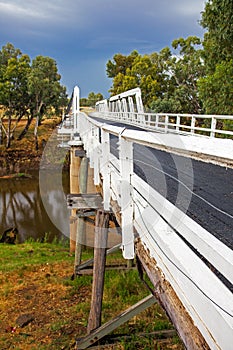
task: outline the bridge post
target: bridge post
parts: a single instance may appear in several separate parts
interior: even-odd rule
[[[135,117],[134,116],[134,107],[133,100],[132,96],[129,96],[128,98],[129,110],[130,114],[129,112],[130,120],[132,122],[134,122]]]
[[[79,131],[78,120],[80,108],[80,90],[78,86],[75,86],[74,89],[73,102],[72,109],[74,117],[74,133],[78,133]]]
[[[122,241],[123,257],[126,259],[134,259],[134,241],[133,218],[133,203],[132,192],[131,177],[133,173],[133,143],[126,140],[120,134],[119,141],[120,146],[119,151],[121,179],[121,196],[122,230]]]
[[[82,252],[82,248],[86,243],[86,227],[85,220],[81,215],[78,219],[77,223],[76,240],[75,254],[74,271],[74,275],[76,275],[76,268],[81,262]],[[88,160],[86,157],[82,157],[81,160],[79,171],[79,192],[84,195],[87,191],[88,173]]]
[[[71,157],[70,164],[70,192],[71,194],[79,192],[79,176],[80,162],[80,158],[75,156],[75,152],[77,148],[78,147],[71,147],[70,152],[70,159]],[[71,253],[75,252],[76,236],[77,228],[77,224],[76,209],[72,209],[71,211],[70,222],[70,251]]]
[[[216,128],[217,122],[216,118],[214,117],[212,117],[211,124],[211,128],[210,137],[215,137]]]
[[[109,164],[110,144],[110,138],[109,133],[108,133],[103,130],[102,131],[101,137],[102,139],[102,159],[101,170],[103,177],[103,194],[104,210],[110,210],[110,175]]]
[[[87,332],[89,333],[97,328],[101,326],[101,317],[102,305],[104,282],[105,266],[106,260],[107,244],[109,221],[109,213],[102,210],[97,210],[95,222],[95,231],[94,254],[93,278],[92,289],[91,307],[88,322]]]
[[[191,129],[190,133],[193,134],[195,133],[195,126],[196,120],[195,116],[192,116],[191,119]]]
[[[99,168],[100,164],[99,165],[100,159],[100,150],[99,137],[100,129],[96,128],[94,129],[93,142],[93,155],[92,153],[93,158],[94,174],[94,183],[97,187],[100,183],[100,178],[99,174],[100,170]]]
[[[176,131],[178,131],[179,133],[180,127],[180,115],[177,115],[176,118]]]

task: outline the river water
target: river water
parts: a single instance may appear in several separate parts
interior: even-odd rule
[[[18,239],[20,243],[29,238],[42,240],[46,235],[48,241],[52,241],[55,237],[59,239],[68,234],[69,226],[69,212],[66,208],[66,196],[69,192],[69,171],[62,172],[62,187],[57,185],[56,177],[53,172],[46,174],[46,180],[43,179],[44,187],[40,184],[38,171],[30,171],[31,178],[22,178],[0,179],[0,235],[6,230],[12,227],[17,227],[19,232]]]

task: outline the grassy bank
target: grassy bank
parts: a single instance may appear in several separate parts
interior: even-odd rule
[[[75,338],[85,336],[90,304],[92,276],[80,276],[72,282],[71,277],[73,270],[74,257],[70,255],[68,244],[55,244],[28,242],[23,244],[12,246],[0,243],[0,349],[34,350],[57,349],[75,349]],[[119,336],[114,344],[108,345],[107,349],[183,349],[177,336],[164,339],[158,336],[154,337],[144,335],[139,337],[139,333],[150,333],[173,328],[161,308],[155,304],[116,330],[113,334]],[[139,278],[136,270],[118,271],[108,270],[106,273],[103,306],[103,322],[107,321],[149,294],[146,288]],[[120,252],[108,257],[107,264],[125,264]],[[18,326],[19,316],[29,315],[30,322],[23,327]],[[82,254],[84,260],[93,256],[91,251],[86,251]],[[130,338],[121,335],[130,335]]]

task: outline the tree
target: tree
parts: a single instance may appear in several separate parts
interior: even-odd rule
[[[88,98],[81,98],[80,100],[80,104],[81,106],[90,107],[94,107],[97,101],[103,100],[104,97],[103,96],[101,93],[97,93],[91,92],[88,94]]]
[[[232,0],[207,0],[204,10],[202,14],[201,24],[203,28],[207,30],[204,36],[203,46],[204,48],[203,55],[208,75],[209,74],[215,71],[216,64],[225,61],[230,61],[233,56],[233,4]]]
[[[30,69],[30,59],[28,55],[22,55],[19,49],[14,49],[12,44],[8,44],[3,47],[0,56],[1,65],[0,76],[0,103],[5,109],[5,115],[7,118],[7,127],[6,129],[2,123],[2,128],[6,135],[7,140],[6,147],[9,148],[11,144],[11,140],[13,137],[14,132],[20,119],[27,113],[27,109],[29,98],[27,91],[27,85],[28,73]]]
[[[214,73],[209,75],[206,77],[199,80],[198,84],[200,97],[202,98],[205,111],[208,114],[218,114],[233,115],[232,97],[233,99],[233,60],[228,61],[230,62],[224,61],[216,65]]]
[[[195,36],[191,36],[185,39],[183,38],[176,39],[172,42],[172,46],[175,51],[172,55],[171,51],[167,48],[163,49],[157,59],[160,63],[161,71],[163,78],[162,92],[163,91],[162,97],[152,103],[150,107],[153,111],[158,112],[183,113],[193,113],[197,114],[201,112],[202,108],[199,98],[197,82],[204,74],[204,67],[201,55],[202,50],[198,47],[201,45],[201,39]]]
[[[142,96],[144,105],[147,106],[155,99],[157,98],[157,95],[160,90],[160,85],[158,81],[158,74],[156,65],[152,63],[150,56],[148,55],[140,56],[135,50],[127,57],[122,55],[120,56],[125,58],[121,60],[115,60],[116,62],[114,70],[115,74],[113,78],[113,84],[110,90],[112,96],[128,90],[138,87],[140,87],[142,91]],[[127,67],[121,62],[125,62],[129,63]],[[120,67],[118,65],[120,61]]]
[[[58,74],[56,62],[52,58],[40,56],[38,56],[31,62],[29,56],[21,53],[20,49],[15,49],[13,45],[9,43],[4,46],[0,52],[0,103],[4,111],[2,119],[7,120],[7,128],[5,122],[1,124],[7,138],[6,146],[10,147],[11,140],[20,118],[27,117],[27,123],[23,131],[19,137],[19,139],[26,133],[28,128],[34,117],[36,118],[35,129],[35,145],[38,149],[37,130],[44,114],[49,112],[52,108],[57,113],[62,106],[67,104],[66,88],[60,84],[60,75]]]
[[[16,49],[11,43],[7,43],[4,47],[3,45],[1,52],[0,50],[0,76],[1,78],[3,71],[4,73],[4,68],[7,67],[8,63],[8,60],[12,58],[17,58],[22,55],[22,51],[21,53],[20,49]]]
[[[129,68],[131,68],[135,58],[139,55],[137,51],[135,49],[134,52],[133,50],[129,56],[126,56],[119,53],[114,55],[112,62],[110,59],[107,63],[106,68],[107,66],[106,72],[107,70],[107,76],[110,78],[114,78],[120,73],[124,75],[126,74],[126,70]]]
[[[144,106],[159,112],[166,107],[166,112],[193,113],[200,113],[201,107],[199,101],[197,83],[198,79],[203,76],[204,72],[203,62],[201,58],[201,51],[199,47],[201,40],[195,36],[191,36],[186,39],[181,38],[174,40],[172,44],[173,49],[177,51],[172,54],[171,50],[167,47],[163,49],[158,53],[153,53],[149,55],[136,55],[132,53],[129,55],[130,59],[122,55],[114,55],[115,64],[110,67],[114,68],[109,75],[113,77],[113,84],[110,90],[111,94],[114,95],[136,87],[140,87],[142,92],[142,98]],[[107,65],[107,72],[109,72],[109,61]],[[126,69],[126,63],[131,62]]]
[[[95,94],[94,92],[90,92],[88,95],[88,100],[87,98],[88,106],[93,107],[95,106],[96,102],[101,100],[103,99],[103,95],[100,93]]]
[[[205,113],[214,114],[233,114],[233,106],[232,102],[233,98],[232,79],[233,73],[232,69],[233,45],[233,4],[232,0],[207,0],[204,11],[202,14],[201,24],[207,31],[204,36],[203,47],[204,47],[203,56],[206,72],[206,76],[199,81],[198,85],[200,98],[203,103]]]
[[[35,148],[38,149],[38,136],[37,138],[38,126],[40,125],[42,118],[45,113],[49,108],[53,107],[57,109],[62,106],[64,102],[65,94],[65,89],[60,83],[61,76],[58,73],[57,65],[54,59],[47,57],[42,56],[38,56],[32,61],[31,70],[28,79],[28,89],[30,97],[30,106],[31,118],[35,117],[36,119],[34,131],[35,143]]]

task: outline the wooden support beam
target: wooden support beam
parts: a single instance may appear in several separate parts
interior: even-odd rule
[[[70,192],[71,194],[79,192],[79,174],[80,162],[80,158],[75,157],[75,152],[77,149],[76,147],[72,147],[70,150]],[[77,230],[77,226],[76,209],[74,208],[69,208],[71,209],[70,226],[70,253],[74,253],[75,251],[76,234]]]
[[[67,203],[68,209],[88,210],[89,209],[99,209],[103,208],[103,203],[102,205],[103,200],[101,195],[98,193],[93,193],[85,194],[78,193],[74,194],[68,194],[67,197]]]
[[[88,333],[89,333],[101,326],[101,320],[102,304],[104,283],[104,279],[105,269],[108,233],[109,219],[109,213],[102,210],[98,210],[96,215],[95,228],[94,254],[94,263],[93,278],[92,291],[91,308],[88,321],[88,325],[87,329]]]
[[[85,349],[87,348],[98,341],[106,335],[113,331],[120,326],[136,315],[152,305],[157,302],[154,296],[151,294],[128,309],[116,317],[94,331],[92,333],[81,339],[77,340],[76,345],[78,350]]]
[[[76,274],[83,269],[84,269],[93,264],[94,260],[94,258],[92,258],[84,262],[78,266],[76,268]],[[121,246],[121,244],[119,244],[107,250],[106,254],[108,255],[119,250]]]
[[[85,244],[86,240],[86,225],[84,219],[84,218],[79,217],[81,218],[78,218],[77,226],[76,239],[75,258],[74,267],[74,274],[75,276],[76,266],[81,263],[82,247]],[[87,190],[88,170],[88,159],[84,156],[81,160],[81,162],[79,170],[79,182],[80,194],[86,194]]]
[[[136,265],[135,267],[130,267],[130,268],[125,265],[107,265],[105,268],[106,272],[107,270],[124,271],[135,270],[137,269]],[[93,269],[91,268],[86,268],[88,269],[83,269],[78,271],[77,275],[81,276],[84,275],[93,275]]]
[[[81,157],[79,158],[85,157],[86,153],[86,151],[82,149],[78,149],[80,150],[75,150],[75,157]]]

